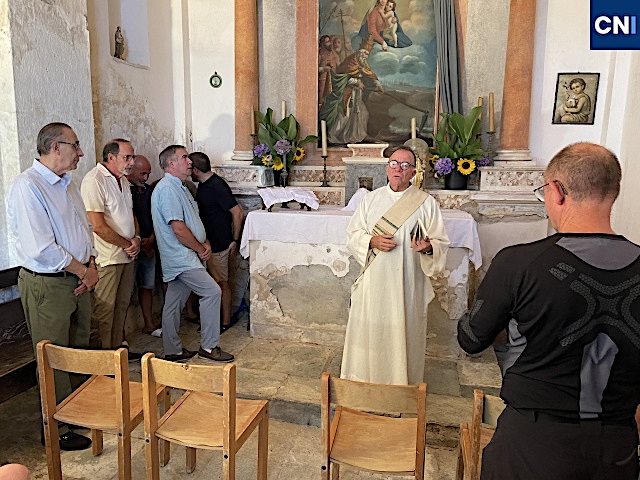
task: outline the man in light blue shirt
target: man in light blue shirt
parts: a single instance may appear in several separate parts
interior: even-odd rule
[[[83,152],[75,132],[65,123],[51,123],[42,128],[37,137],[37,150],[40,158],[35,160],[30,168],[18,175],[9,193],[7,213],[18,265],[22,266],[18,279],[21,301],[34,347],[42,340],[47,339],[57,345],[86,348],[89,344],[91,307],[90,292],[98,282],[91,231],[84,205],[78,189],[68,172],[76,168]],[[59,427],[61,450],[78,450],[87,448],[92,444],[89,439],[68,430],[66,426]],[[58,404],[72,393],[72,379],[68,373],[55,370],[56,400]]]
[[[152,217],[158,246],[161,258],[163,280],[168,283],[162,315],[162,329],[164,353],[165,359],[173,361],[187,360],[197,354],[203,358],[221,362],[231,362],[235,357],[219,348],[221,293],[221,289],[207,272],[203,264],[211,255],[211,247],[207,239],[196,202],[183,183],[192,173],[191,161],[184,146],[172,145],[160,152],[159,161],[166,174],[157,184],[152,195]],[[183,347],[179,336],[180,312],[191,291],[200,296],[201,346],[198,352],[189,351]]]

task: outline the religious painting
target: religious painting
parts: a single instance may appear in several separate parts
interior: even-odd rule
[[[599,80],[599,73],[559,73],[557,81],[552,123],[555,124],[573,124],[594,125],[594,118],[597,92]]]
[[[319,120],[326,120],[329,145],[340,146],[351,143],[381,143],[402,144],[411,137],[411,119],[416,118],[416,137],[426,139],[433,130],[435,97],[437,49],[433,0],[319,0],[318,101]]]

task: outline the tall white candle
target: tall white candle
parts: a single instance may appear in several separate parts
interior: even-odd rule
[[[322,119],[321,124],[321,132],[322,152],[322,156],[327,156],[327,140],[326,125],[326,121]]]
[[[282,118],[284,119],[286,116],[286,102],[284,99],[282,102],[282,109],[281,107],[282,113]]]
[[[412,139],[416,139],[416,133],[417,135],[416,128],[416,118],[414,117],[412,118],[411,119],[411,137]]]

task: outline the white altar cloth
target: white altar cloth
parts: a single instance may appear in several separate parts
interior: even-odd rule
[[[240,253],[246,259],[249,255],[249,242],[253,240],[264,240],[288,243],[321,244],[332,244],[345,245],[347,241],[347,227],[353,213],[334,206],[320,206],[319,210],[310,212],[296,209],[275,209],[270,212],[266,210],[253,210],[247,215],[240,247]],[[466,212],[459,210],[442,209],[443,220],[450,240],[450,246],[465,248],[469,251],[469,259],[474,265],[476,270],[482,266],[482,259],[476,221]]]

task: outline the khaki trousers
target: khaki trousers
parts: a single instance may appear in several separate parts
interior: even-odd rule
[[[99,280],[92,295],[93,307],[91,322],[98,329],[103,350],[119,348],[123,341],[123,331],[132,291],[134,286],[134,261],[124,264],[109,265],[102,267],[98,266]]]

